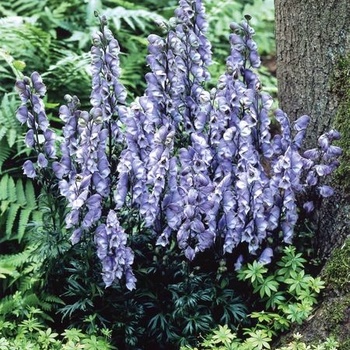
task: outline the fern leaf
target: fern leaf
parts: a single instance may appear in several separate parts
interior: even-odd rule
[[[10,149],[11,148],[15,145],[17,138],[17,130],[13,129],[10,129],[8,132],[7,137],[7,141],[9,145]]]
[[[43,214],[41,211],[37,210],[36,210],[32,212],[32,221],[36,223],[40,223],[42,222],[42,218]]]
[[[34,262],[30,264],[23,269],[22,272],[23,275],[28,275],[35,271],[39,266],[37,262]]]
[[[15,182],[13,178],[9,176],[8,183],[8,200],[13,203],[17,201],[16,187]]]
[[[0,174],[1,172],[2,166],[5,161],[9,158],[12,152],[11,153],[11,149],[8,144],[6,140],[4,138],[0,140]]]
[[[134,10],[130,9],[126,9],[122,7],[117,7],[113,9],[108,9],[108,16],[112,18],[115,26],[120,31],[121,21],[124,21],[133,31],[137,27],[143,31],[144,31],[149,24],[153,22],[166,22],[164,17],[154,12],[148,11],[144,9],[136,9]]]
[[[2,201],[1,202],[0,207],[0,211],[1,215],[0,222],[2,225],[6,220],[6,219],[4,215],[4,214],[8,209],[11,204],[9,201],[5,200],[4,200]]]
[[[13,295],[5,296],[6,297],[2,298],[0,306],[0,314],[3,315],[11,314],[16,308],[16,304],[15,297],[19,295],[21,293],[17,292]]]
[[[33,293],[28,295],[25,295],[25,299],[23,303],[26,305],[31,306],[36,306],[40,304],[40,301],[37,295]]]
[[[1,103],[0,114],[0,124],[2,128],[7,130],[6,135],[6,139],[9,147],[11,148],[15,145],[18,135],[21,134],[22,128],[15,117],[17,107],[18,103],[17,98],[13,95],[5,94],[2,99]]]
[[[4,126],[2,126],[0,129],[0,139],[1,141],[6,134],[7,130],[8,129]]]
[[[12,7],[16,12],[16,13],[21,15],[22,14],[29,16],[31,16],[42,11],[43,7],[42,5],[46,5],[46,1],[40,1],[40,2],[32,0],[17,0],[12,3]]]
[[[20,180],[19,179],[16,183],[16,189],[17,203],[21,205],[22,206],[26,206],[27,203],[24,190],[23,182]]]
[[[54,295],[48,294],[50,295],[44,295],[43,297],[43,301],[47,302],[48,303],[55,304],[59,304],[64,305],[65,303],[62,299]]]
[[[22,276],[20,282],[19,290],[22,292],[24,292],[32,290],[33,286],[38,280],[38,279],[30,275],[28,276]],[[31,296],[30,294],[29,302],[32,303],[32,306],[38,305],[39,301],[38,297],[34,294],[32,294]]]
[[[6,230],[6,239],[9,239],[13,233],[14,225],[18,212],[20,208],[20,205],[16,203],[12,203],[8,211],[7,211]]]
[[[10,266],[16,268],[22,267],[23,266],[27,263],[32,261],[33,259],[33,252],[35,251],[36,247],[37,246],[29,246],[23,251],[15,254],[5,255],[1,255],[0,261],[0,265],[5,266]]]
[[[25,186],[25,196],[28,209],[29,208],[36,208],[37,206],[36,201],[35,192],[33,184],[30,180],[27,180]]]
[[[8,276],[12,276],[15,272],[16,271],[14,267],[5,266],[1,266],[1,262],[0,264],[0,278],[7,278],[7,274]]]
[[[5,174],[5,175],[1,177],[0,182],[0,200],[6,200],[8,197],[8,185],[9,175]]]
[[[28,225],[30,216],[32,212],[32,209],[30,208],[25,208],[20,211],[20,216],[17,233],[16,237],[19,243],[22,239],[24,235]]]

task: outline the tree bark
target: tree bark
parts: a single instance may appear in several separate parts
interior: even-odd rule
[[[278,96],[280,107],[294,120],[298,117],[305,114],[309,115],[311,119],[306,139],[305,146],[309,148],[315,147],[319,136],[333,127],[334,122],[337,111],[342,101],[333,84],[339,60],[350,55],[350,0],[275,0],[277,61]],[[329,255],[333,247],[343,241],[350,231],[349,217],[350,205],[341,186],[336,190],[336,196],[324,202],[316,221],[316,238],[319,255],[324,258]]]
[[[340,57],[350,52],[350,0],[275,0],[276,20],[277,66],[278,91],[280,106],[293,120],[305,113],[312,118],[307,137],[307,146],[314,146],[317,139],[321,134],[329,129],[333,122],[339,102],[336,94],[331,87],[334,69]]]

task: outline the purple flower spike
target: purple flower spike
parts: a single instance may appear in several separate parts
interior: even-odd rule
[[[107,288],[117,279],[120,279],[124,274],[126,279],[126,286],[130,291],[136,287],[136,279],[132,271],[131,266],[133,263],[134,255],[130,248],[126,247],[127,240],[127,236],[120,224],[116,212],[110,209],[106,220],[106,224],[102,224],[98,226],[95,232],[95,242],[97,246],[97,254],[102,264],[102,277]]]

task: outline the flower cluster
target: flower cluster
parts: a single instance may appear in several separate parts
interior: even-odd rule
[[[121,279],[123,270],[125,274],[127,288],[132,289],[136,286],[131,268],[133,254],[126,246],[126,234],[120,227],[116,213],[110,211],[107,217],[103,217],[103,212],[111,208],[108,200],[112,197],[113,177],[112,171],[115,167],[113,162],[115,146],[121,142],[120,119],[125,110],[126,90],[119,80],[120,71],[119,64],[119,44],[107,27],[105,17],[100,18],[101,30],[94,37],[91,51],[92,65],[92,86],[91,101],[92,109],[88,112],[78,110],[78,100],[68,96],[68,105],[60,107],[60,117],[65,124],[63,131],[65,140],[61,146],[62,159],[53,165],[57,176],[60,180],[59,185],[62,195],[66,197],[71,209],[66,218],[67,228],[74,230],[71,239],[73,244],[78,243],[84,233],[95,231],[95,241],[99,258],[102,264],[102,275],[106,286],[110,286],[116,278]],[[99,225],[96,230],[96,225],[106,219],[106,224]]]
[[[292,126],[285,113],[280,110],[275,111],[275,120],[281,132],[273,136],[270,129],[272,98],[261,91],[261,84],[257,75],[252,69],[259,66],[260,60],[253,37],[254,32],[247,21],[231,25],[232,33],[230,37],[231,53],[227,60],[227,71],[220,77],[216,90],[206,91],[201,83],[208,78],[207,65],[210,60],[210,45],[202,38],[206,27],[202,14],[203,8],[198,1],[180,1],[180,6],[173,21],[176,25],[169,28],[165,39],[151,35],[148,60],[151,70],[146,77],[148,84],[141,108],[140,101],[130,114],[133,126],[137,124],[135,120],[141,121],[137,128],[132,127],[133,141],[128,148],[129,166],[123,173],[123,178],[137,195],[132,202],[138,205],[147,225],[158,235],[157,243],[164,247],[175,234],[179,246],[190,260],[199,252],[213,245],[218,237],[222,237],[224,253],[230,253],[241,243],[247,244],[249,253],[258,254],[268,239],[276,240],[282,231],[284,241],[290,243],[298,216],[297,209],[297,195],[316,183],[304,182],[321,166],[300,153],[309,118],[303,115]],[[336,147],[329,159],[328,175],[335,169],[340,150]],[[262,260],[271,255],[271,249],[267,247],[262,253]],[[319,195],[327,195],[327,186],[319,186]],[[199,35],[194,28],[201,28]],[[306,203],[304,207],[309,208],[311,203]]]
[[[187,256],[192,259],[195,254],[189,242],[201,242],[196,249],[203,250],[211,245],[204,239],[198,239],[201,234],[212,237],[211,244],[214,240],[215,234],[214,229],[202,230],[202,222],[206,214],[205,204],[196,208],[193,190],[201,194],[198,198],[202,203],[208,202],[208,197],[212,188],[207,171],[211,159],[210,150],[201,150],[200,143],[207,143],[202,134],[207,123],[211,108],[210,93],[204,89],[203,83],[210,78],[207,68],[211,61],[211,46],[205,35],[207,24],[204,15],[204,8],[201,1],[183,0],[169,24],[165,38],[155,35],[149,35],[149,53],[147,60],[151,71],[146,74],[147,88],[144,96],[135,102],[131,107],[130,114],[125,121],[127,128],[126,133],[127,149],[123,152],[119,168],[120,183],[124,184],[128,183],[132,190],[131,202],[137,204],[146,223],[159,237],[157,242],[165,246],[172,232],[179,231],[178,236],[179,244],[185,251]],[[115,196],[117,205],[121,206],[126,196],[120,187]],[[191,206],[194,211],[193,215],[188,214]]]
[[[120,224],[116,212],[111,209],[107,215],[106,224],[102,224],[97,227],[95,236],[95,240],[97,247],[97,254],[102,263],[103,270],[102,271],[103,279],[105,283],[106,287],[110,286],[116,278],[120,279],[125,275],[127,288],[131,290],[135,288],[136,279],[132,271],[131,267],[134,257],[132,250],[126,246],[127,242],[127,236]]]
[[[147,60],[150,70],[146,75],[147,86],[145,94],[126,107],[126,90],[120,82],[119,45],[106,25],[106,18],[100,17],[101,29],[93,38],[92,56],[92,87],[90,112],[80,111],[78,98],[67,96],[67,105],[60,107],[60,117],[64,123],[60,160],[52,162],[52,168],[58,180],[61,194],[67,198],[69,210],[66,220],[67,226],[72,232],[71,242],[78,243],[84,234],[92,233],[102,267],[102,276],[107,287],[125,275],[127,288],[134,289],[136,280],[132,272],[133,252],[127,245],[129,227],[121,219],[120,211],[136,210],[148,231],[155,235],[158,245],[166,246],[174,236],[188,260],[219,242],[222,253],[232,253],[239,246],[244,246],[249,254],[260,255],[260,262],[268,263],[274,253],[267,242],[277,242],[282,236],[284,242],[290,243],[298,217],[297,198],[311,188],[324,197],[332,195],[332,188],[322,184],[321,178],[330,175],[337,165],[342,150],[331,143],[339,138],[337,131],[331,131],[320,137],[318,147],[302,153],[302,144],[310,117],[302,116],[292,124],[283,111],[271,112],[272,98],[262,91],[262,87],[255,70],[261,63],[248,20],[231,26],[230,44],[231,50],[226,62],[226,71],[219,79],[215,88],[209,91],[204,85],[210,78],[208,67],[211,61],[211,46],[205,35],[207,26],[201,0],[180,0],[174,18],[165,26],[166,36],[150,35]],[[17,113],[18,119],[29,127],[26,139],[27,145],[38,150],[38,167],[47,165],[46,159],[55,157],[53,139],[40,97],[44,95],[45,88],[38,74],[33,72],[31,81],[27,78],[16,83],[23,102]],[[35,177],[35,165],[27,161],[24,166],[26,175]],[[314,204],[307,200],[304,205],[305,211],[312,211]],[[277,125],[278,133],[272,132],[271,121]],[[242,255],[236,265],[242,262]]]
[[[45,111],[45,107],[42,98],[46,93],[46,88],[39,73],[33,72],[30,78],[27,77],[16,82],[16,88],[21,99],[22,105],[18,108],[16,116],[21,124],[27,124],[28,130],[25,136],[25,142],[27,147],[36,149],[37,160],[35,164],[32,160],[27,160],[23,165],[24,172],[29,178],[33,178],[37,177],[37,172],[44,168],[46,168],[50,159],[55,159],[56,155],[55,148],[55,134],[49,127],[49,122]]]
[[[51,167],[57,179],[61,195],[65,197],[67,202],[66,228],[72,232],[71,241],[74,244],[78,243],[84,235],[94,234],[98,253],[102,264],[102,276],[107,287],[117,278],[121,279],[123,272],[126,278],[126,287],[132,290],[135,286],[135,279],[131,269],[134,254],[126,246],[126,234],[118,225],[118,219],[113,217],[111,213],[105,217],[103,213],[110,209],[109,199],[112,198],[112,186],[113,178],[112,174],[114,145],[120,143],[122,138],[118,117],[123,113],[126,95],[125,89],[118,79],[120,74],[118,54],[119,50],[119,45],[107,27],[105,18],[100,18],[101,30],[94,38],[91,52],[92,60],[92,89],[91,100],[92,108],[89,112],[79,110],[80,103],[77,97],[65,96],[67,104],[60,107],[59,115],[64,124],[63,129],[63,139],[60,145],[60,159],[52,162]],[[18,111],[18,118],[23,122],[27,122],[30,129],[27,134],[27,147],[33,147],[38,154],[38,166],[48,166],[47,160],[44,165],[41,160],[43,155],[52,158],[56,157],[51,140],[53,132],[48,130],[48,125],[43,103],[37,95],[43,96],[46,90],[38,73],[33,73],[32,82],[36,94],[31,93],[27,77],[16,83],[23,102],[30,101],[36,119],[32,122],[32,115],[25,106],[21,106]],[[34,177],[34,165],[28,160],[24,166],[25,173],[29,176]],[[106,234],[102,240],[103,221],[106,221]],[[106,245],[110,247],[105,257],[101,252]],[[40,132],[44,133],[44,144],[40,140]],[[116,246],[115,241],[121,242]]]

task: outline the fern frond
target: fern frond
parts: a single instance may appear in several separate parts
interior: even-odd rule
[[[5,175],[1,177],[0,182],[0,201],[5,200],[8,198],[8,186],[9,176],[10,175],[6,174]],[[1,151],[0,153],[1,155]]]
[[[26,17],[19,17],[15,17],[0,19],[0,34],[2,38],[2,49],[7,55],[12,57],[12,60],[20,60],[25,62],[29,70],[35,70],[42,71],[47,65],[48,60],[50,60],[49,52],[52,47],[52,34],[45,31],[34,24]],[[12,87],[14,82],[14,80],[12,76]]]
[[[25,292],[33,290],[34,285],[38,282],[39,278],[33,275],[27,275],[20,278],[19,290],[22,292]],[[35,300],[40,300],[38,299]],[[37,298],[37,296],[35,297]],[[35,305],[37,305],[36,303]]]
[[[65,305],[65,304],[62,299],[59,298],[53,295],[44,295],[39,299],[41,299],[40,306],[45,312],[51,311],[56,308],[57,308],[58,305]]]
[[[1,100],[0,109],[0,141],[1,145],[0,154],[0,172],[2,165],[10,156],[16,152],[21,152],[19,151],[25,147],[21,143],[17,142],[18,138],[23,132],[23,128],[17,120],[16,117],[16,110],[19,104],[17,98],[12,94],[5,94]],[[18,146],[17,147],[16,151],[13,151],[14,146]]]
[[[16,302],[13,294],[8,296],[5,296],[5,297],[1,299],[0,308],[0,315],[5,315],[12,314],[13,311],[16,307]],[[19,293],[18,291],[17,296]]]
[[[0,238],[0,242],[11,239],[17,239],[19,243],[23,238],[27,229],[30,225],[30,220],[36,218],[40,223],[41,214],[37,214],[37,206],[34,189],[32,181],[19,179],[15,182],[13,178],[7,174],[6,174],[0,178],[0,208],[1,214],[0,227],[5,224],[5,236]]]
[[[17,202],[17,198],[16,187],[14,179],[10,176],[9,176],[7,184],[8,185],[7,190],[8,195],[7,199],[12,203]]]
[[[19,210],[20,209],[20,205],[16,203],[12,203],[8,211],[7,212],[6,229],[5,234],[5,240],[8,240],[14,232],[13,233],[14,228],[14,224]],[[3,237],[2,242],[4,239]]]
[[[32,208],[24,208],[24,209],[20,211],[18,227],[17,231],[17,235],[15,237],[18,241],[19,243],[22,240],[28,226],[29,220],[32,212]]]
[[[77,54],[67,50],[61,50],[59,59],[55,63],[50,65],[46,72],[42,74],[43,78],[50,84],[52,90],[59,94],[56,98],[62,99],[65,92],[74,95],[78,95],[83,105],[90,100],[90,92],[86,89],[82,89],[82,86],[90,86],[91,82],[91,77],[89,72],[90,64],[90,55],[87,53],[81,54]]]
[[[48,295],[43,295],[42,298],[43,301],[52,304],[59,304],[63,305],[65,304],[63,300],[55,295],[47,294]]]
[[[34,187],[32,181],[27,180],[25,186],[25,193],[26,203],[28,208],[36,208],[37,206],[35,192]]]
[[[23,183],[22,181],[18,180],[16,183],[16,195],[18,204],[22,205],[20,206],[25,206],[26,204],[26,200],[24,188]]]
[[[15,274],[16,270],[13,266],[3,266],[0,260],[0,278],[5,278],[8,276],[6,275],[13,276]]]
[[[14,0],[10,1],[5,5],[7,9],[10,9],[19,15],[32,16],[43,10],[47,2],[46,0],[36,1],[38,0]]]
[[[27,307],[30,306],[34,306],[34,307],[39,305],[40,303],[40,301],[38,297],[35,293],[29,293],[31,294],[24,295],[24,301],[23,301]]]
[[[0,262],[1,266],[11,266],[17,269],[18,268],[23,266],[29,262],[33,261],[34,257],[32,256],[34,256],[33,252],[35,251],[36,247],[36,246],[32,245],[34,246],[28,246],[24,251],[14,254],[4,255],[0,255]]]
[[[121,30],[123,20],[134,32],[137,28],[144,31],[148,28],[150,24],[160,22],[166,22],[165,18],[155,12],[148,11],[145,9],[127,9],[123,7],[118,7],[111,9],[107,9],[103,11],[105,15],[109,18],[111,18],[117,30]]]
[[[6,134],[7,128],[5,126],[1,126],[0,129],[0,142]]]
[[[8,145],[7,141],[3,138],[4,139],[0,140],[0,175],[2,171],[2,167],[5,161],[9,159],[12,153],[12,150]]]

